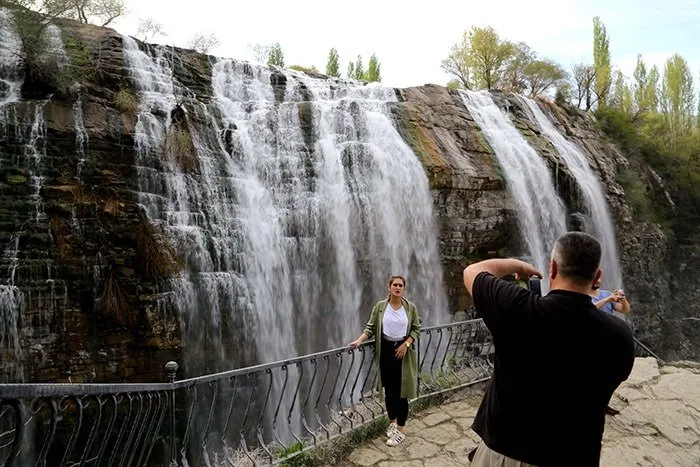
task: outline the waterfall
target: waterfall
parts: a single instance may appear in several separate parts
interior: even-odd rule
[[[21,354],[19,321],[23,310],[23,296],[19,288],[14,285],[15,273],[18,261],[17,254],[19,237],[14,234],[7,244],[2,246],[2,254],[0,258],[0,361],[13,365],[21,361]],[[20,66],[21,48],[21,40],[14,30],[13,19],[9,10],[0,7],[0,142],[6,141],[11,127],[16,128],[16,115],[13,103],[19,100],[23,78]],[[21,380],[21,368],[13,367],[2,374],[14,374],[14,381]],[[0,144],[0,168],[7,157],[2,149],[4,145]],[[7,124],[12,120],[12,125]]]
[[[23,81],[20,59],[22,50],[21,39],[14,29],[14,21],[9,10],[0,7],[0,125],[5,122],[4,109],[7,104],[20,100],[20,92]]]
[[[558,151],[565,164],[575,179],[582,193],[589,216],[593,222],[594,230],[593,234],[598,238],[602,246],[602,254],[601,267],[603,271],[603,283],[608,285],[603,288],[616,289],[622,287],[622,277],[618,254],[614,228],[602,187],[586,156],[577,145],[567,139],[557,130],[552,121],[532,99],[521,98],[530,112],[531,118],[537,124],[544,136],[548,138]]]
[[[515,204],[522,235],[527,247],[527,253],[533,260],[535,266],[546,276],[552,249],[557,238],[566,232],[566,211],[563,203],[556,193],[550,172],[542,157],[531,147],[509,118],[494,102],[488,91],[463,91],[461,94],[467,108],[492,148],[502,168],[507,187]]]
[[[174,77],[166,49],[141,50],[135,40],[124,37],[124,55],[139,101],[135,138],[140,202],[151,221],[165,226],[187,268],[171,282],[172,293],[159,302],[159,310],[172,306],[179,311],[189,371],[217,370],[245,364],[276,360],[346,344],[360,333],[373,303],[387,295],[386,281],[391,273],[408,276],[408,297],[416,302],[425,322],[436,322],[448,314],[427,177],[420,163],[395,128],[390,111],[396,100],[393,89],[314,79],[300,73],[228,60],[217,60],[212,67],[212,100],[207,103],[197,101]],[[175,132],[193,143],[194,156],[173,155],[164,149]]]
[[[75,124],[75,132],[76,138],[75,142],[78,155],[78,163],[76,169],[76,177],[80,180],[86,160],[87,145],[89,144],[89,139],[84,124],[82,104],[79,97],[73,105],[73,112]]]

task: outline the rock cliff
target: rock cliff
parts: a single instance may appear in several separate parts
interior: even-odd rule
[[[38,63],[22,62],[24,78],[17,102],[2,107],[0,139],[0,245],[4,251],[0,263],[0,311],[4,312],[1,374],[5,380],[15,380],[21,372],[28,381],[89,381],[162,380],[162,362],[182,359],[181,318],[163,305],[173,293],[169,278],[183,267],[164,232],[149,222],[138,197],[135,126],[137,97],[125,65],[123,37],[109,29],[63,22],[58,25],[64,48],[51,74],[37,72]],[[399,101],[392,107],[397,127],[423,165],[428,176],[439,230],[440,255],[452,313],[470,306],[461,282],[461,271],[469,262],[486,257],[512,254],[519,243],[516,215],[495,156],[455,91],[428,84],[421,87],[395,90]],[[697,359],[700,340],[697,323],[683,318],[698,316],[697,288],[691,285],[700,266],[696,245],[674,245],[659,226],[637,220],[615,175],[630,164],[614,144],[604,138],[589,115],[543,103],[555,114],[562,132],[585,148],[607,191],[607,196],[616,224],[627,292],[633,302],[634,324],[640,338],[664,355]],[[211,100],[211,69],[214,58],[170,47],[173,76],[199,103]],[[509,111],[517,127],[549,162],[553,170],[559,166],[555,149],[541,136],[514,96],[494,93],[501,107]],[[582,209],[571,178],[565,170],[556,170],[557,188],[572,213]],[[169,116],[175,128],[186,130],[187,123],[207,124],[195,111],[189,117],[174,110]],[[632,168],[648,183],[651,191],[662,193],[664,188],[642,164]],[[197,169],[197,159],[174,160],[183,172]],[[271,78],[277,90],[284,85],[285,73],[274,71]],[[299,104],[299,117],[303,131],[312,116]],[[11,317],[11,306],[22,311]],[[282,90],[275,98],[285,99]]]

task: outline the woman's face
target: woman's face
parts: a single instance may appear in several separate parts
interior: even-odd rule
[[[402,297],[404,292],[405,286],[402,280],[398,278],[394,278],[391,282],[389,286],[389,293],[393,296],[398,297]]]

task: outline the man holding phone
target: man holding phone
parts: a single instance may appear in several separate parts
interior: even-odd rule
[[[593,236],[580,232],[569,232],[558,239],[553,250],[549,268],[550,292],[544,297],[500,277],[515,274],[516,280],[543,275],[531,265],[517,259],[491,259],[470,265],[464,271],[465,287],[473,299],[474,307],[492,334],[495,348],[494,372],[474,421],[472,428],[483,440],[472,454],[472,467],[517,467],[538,466],[597,467],[599,463],[606,407],[614,391],[630,374],[634,361],[633,333],[627,324],[607,313],[601,313],[591,302],[590,291],[600,280],[601,245]]]
[[[599,289],[599,285],[593,287],[593,290],[599,290],[592,296],[592,300],[596,308],[607,313],[614,313],[615,311],[626,314],[630,312],[630,304],[623,290],[619,289],[615,290],[612,292],[603,289]]]

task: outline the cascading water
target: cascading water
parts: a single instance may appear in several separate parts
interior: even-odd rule
[[[552,121],[532,99],[520,98],[530,112],[531,119],[537,124],[541,131],[552,143],[558,151],[565,164],[575,179],[583,195],[584,200],[594,227],[592,234],[596,235],[602,245],[603,255],[601,263],[603,271],[603,282],[613,289],[622,287],[622,278],[615,235],[612,221],[599,179],[592,169],[586,156],[575,144],[568,140],[557,130]]]
[[[0,260],[0,338],[2,351],[12,354],[2,359],[16,366],[16,380],[22,379],[20,342],[23,327],[31,327],[35,337],[49,334],[50,324],[61,301],[66,299],[67,291],[62,281],[53,278],[53,264],[43,251],[21,248],[34,234],[39,239],[47,233],[48,221],[44,206],[43,190],[47,172],[46,162],[47,150],[44,111],[49,99],[18,104],[24,79],[20,58],[22,54],[22,41],[14,30],[14,24],[10,11],[0,8],[0,138],[5,139],[9,136],[20,144],[0,145],[0,167],[5,160],[24,169],[30,186],[27,198],[29,210],[16,209],[6,217],[13,218],[16,225],[14,233],[2,249]],[[61,31],[54,25],[48,25],[43,34],[45,49],[37,59],[61,67],[68,63],[61,37]]]
[[[461,95],[467,108],[491,146],[502,168],[508,189],[515,204],[522,233],[529,255],[538,269],[546,275],[552,249],[557,238],[566,232],[566,211],[563,203],[556,193],[549,170],[541,156],[531,147],[506,114],[494,102],[489,92],[462,91]]]
[[[186,263],[186,272],[174,280],[172,297],[182,319],[183,333],[192,371],[210,370],[279,359],[345,344],[359,333],[372,302],[386,295],[386,280],[393,272],[408,276],[410,297],[417,302],[426,322],[435,322],[439,313],[447,313],[428,182],[421,165],[393,125],[389,108],[396,99],[392,89],[316,80],[300,74],[226,60],[215,62],[212,77],[213,99],[208,105],[197,101],[174,78],[160,48],[144,53],[132,39],[124,38],[125,57],[140,101],[136,134],[140,199],[151,221],[164,224],[175,241],[176,250]],[[194,143],[196,160],[187,162],[162,152],[171,133],[181,132]]]
[[[21,361],[21,348],[19,338],[20,333],[19,324],[24,305],[24,297],[19,288],[15,286],[15,273],[18,261],[17,255],[19,236],[15,234],[2,248],[2,253],[0,257],[0,361],[12,365]],[[21,39],[15,31],[13,19],[9,10],[0,7],[0,142],[6,141],[12,128],[16,128],[16,113],[13,104],[19,100],[23,77],[20,64],[21,50]],[[21,367],[15,366],[8,371],[4,369],[3,374],[14,374],[14,381],[21,380]],[[0,144],[0,168],[6,156],[2,148],[4,144]]]
[[[76,176],[79,180],[85,165],[86,159],[87,146],[89,143],[89,139],[85,129],[83,116],[82,103],[80,99],[77,99],[73,106],[73,114],[75,122],[76,148],[78,155],[78,163],[76,169]]]

